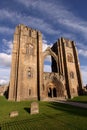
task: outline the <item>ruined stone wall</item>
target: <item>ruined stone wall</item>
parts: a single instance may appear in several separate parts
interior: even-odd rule
[[[8,96],[4,94],[7,94],[8,90],[8,85],[3,85],[1,86],[0,87],[0,96],[4,96],[2,95]]]
[[[52,88],[52,92],[54,92],[54,96],[59,97],[57,96],[66,97],[73,97],[78,95],[78,87],[80,92],[81,92],[82,87],[82,83],[79,63],[77,52],[74,43],[71,41],[63,38],[59,39],[56,43],[54,43],[52,47],[48,47],[45,52],[42,52],[42,36],[41,32],[38,31],[30,28],[24,25],[18,25],[16,28],[14,35],[13,45],[12,58],[11,73],[10,77],[9,96],[9,100],[19,101],[22,100],[29,100],[33,99],[40,100],[44,98],[45,99],[48,95],[49,90],[48,89],[50,84],[51,84],[55,87]],[[54,71],[54,73],[44,73],[43,71],[44,63],[44,58],[49,54],[52,58],[52,72]],[[57,91],[56,93],[55,95],[55,91]]]
[[[48,97],[48,93],[50,88],[53,90],[55,88],[57,96],[56,94],[56,96],[57,98],[62,97],[63,98],[67,97],[66,92],[65,84],[65,80],[63,76],[61,75],[58,74],[60,73],[50,72],[44,72],[43,75],[44,84],[43,85],[43,92],[44,98],[47,98]]]

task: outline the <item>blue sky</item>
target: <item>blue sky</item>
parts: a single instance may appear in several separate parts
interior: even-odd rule
[[[21,24],[21,23],[26,25],[32,28],[37,29],[41,31],[43,35],[43,51],[48,45],[52,45],[58,38],[63,37],[70,39],[75,41],[78,51],[81,69],[83,82],[84,85],[87,84],[87,13],[86,15],[87,9],[87,1],[85,0],[2,0],[0,3],[0,84],[9,82],[10,74],[11,59],[12,45],[13,35],[16,25]],[[45,66],[48,68],[49,70],[49,66]]]

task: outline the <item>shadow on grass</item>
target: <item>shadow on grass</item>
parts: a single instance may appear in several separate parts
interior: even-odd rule
[[[83,103],[87,104],[87,101],[78,101],[70,100],[66,100],[72,102],[78,102],[76,103],[80,102],[78,103]]]
[[[30,113],[30,108],[24,108],[24,110],[28,113]]]
[[[47,104],[47,106],[57,110],[63,111],[72,115],[83,116],[83,117],[87,117],[87,109],[83,108],[81,108],[69,105],[55,102],[49,102],[51,103]]]

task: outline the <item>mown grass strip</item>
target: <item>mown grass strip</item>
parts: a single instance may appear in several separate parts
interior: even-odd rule
[[[0,122],[1,130],[87,130],[87,109],[80,108],[68,105],[55,102],[38,102],[39,104],[40,109],[40,113],[35,115],[29,115],[31,114],[27,111],[30,106],[31,102],[30,101],[16,102],[10,102],[5,99],[2,97],[0,97],[1,101],[0,102]],[[14,118],[10,118],[9,116],[9,112],[14,110],[17,110],[19,112],[19,116]],[[28,109],[25,109],[26,108]]]

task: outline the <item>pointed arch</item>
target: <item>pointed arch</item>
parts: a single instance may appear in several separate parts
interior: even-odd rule
[[[50,80],[50,78],[46,81],[48,82],[45,82],[46,96],[51,97],[65,97],[65,89],[64,84],[58,77],[54,76],[52,76]]]
[[[52,51],[50,47],[48,47],[43,53],[43,63],[47,55],[48,57],[50,55],[54,60],[56,64],[56,66],[57,70],[56,68],[57,72],[58,72],[58,59],[56,54]]]
[[[43,58],[44,60],[47,55],[51,55],[55,60],[58,64],[58,60],[56,54],[52,51],[50,47],[48,47],[43,53]]]

